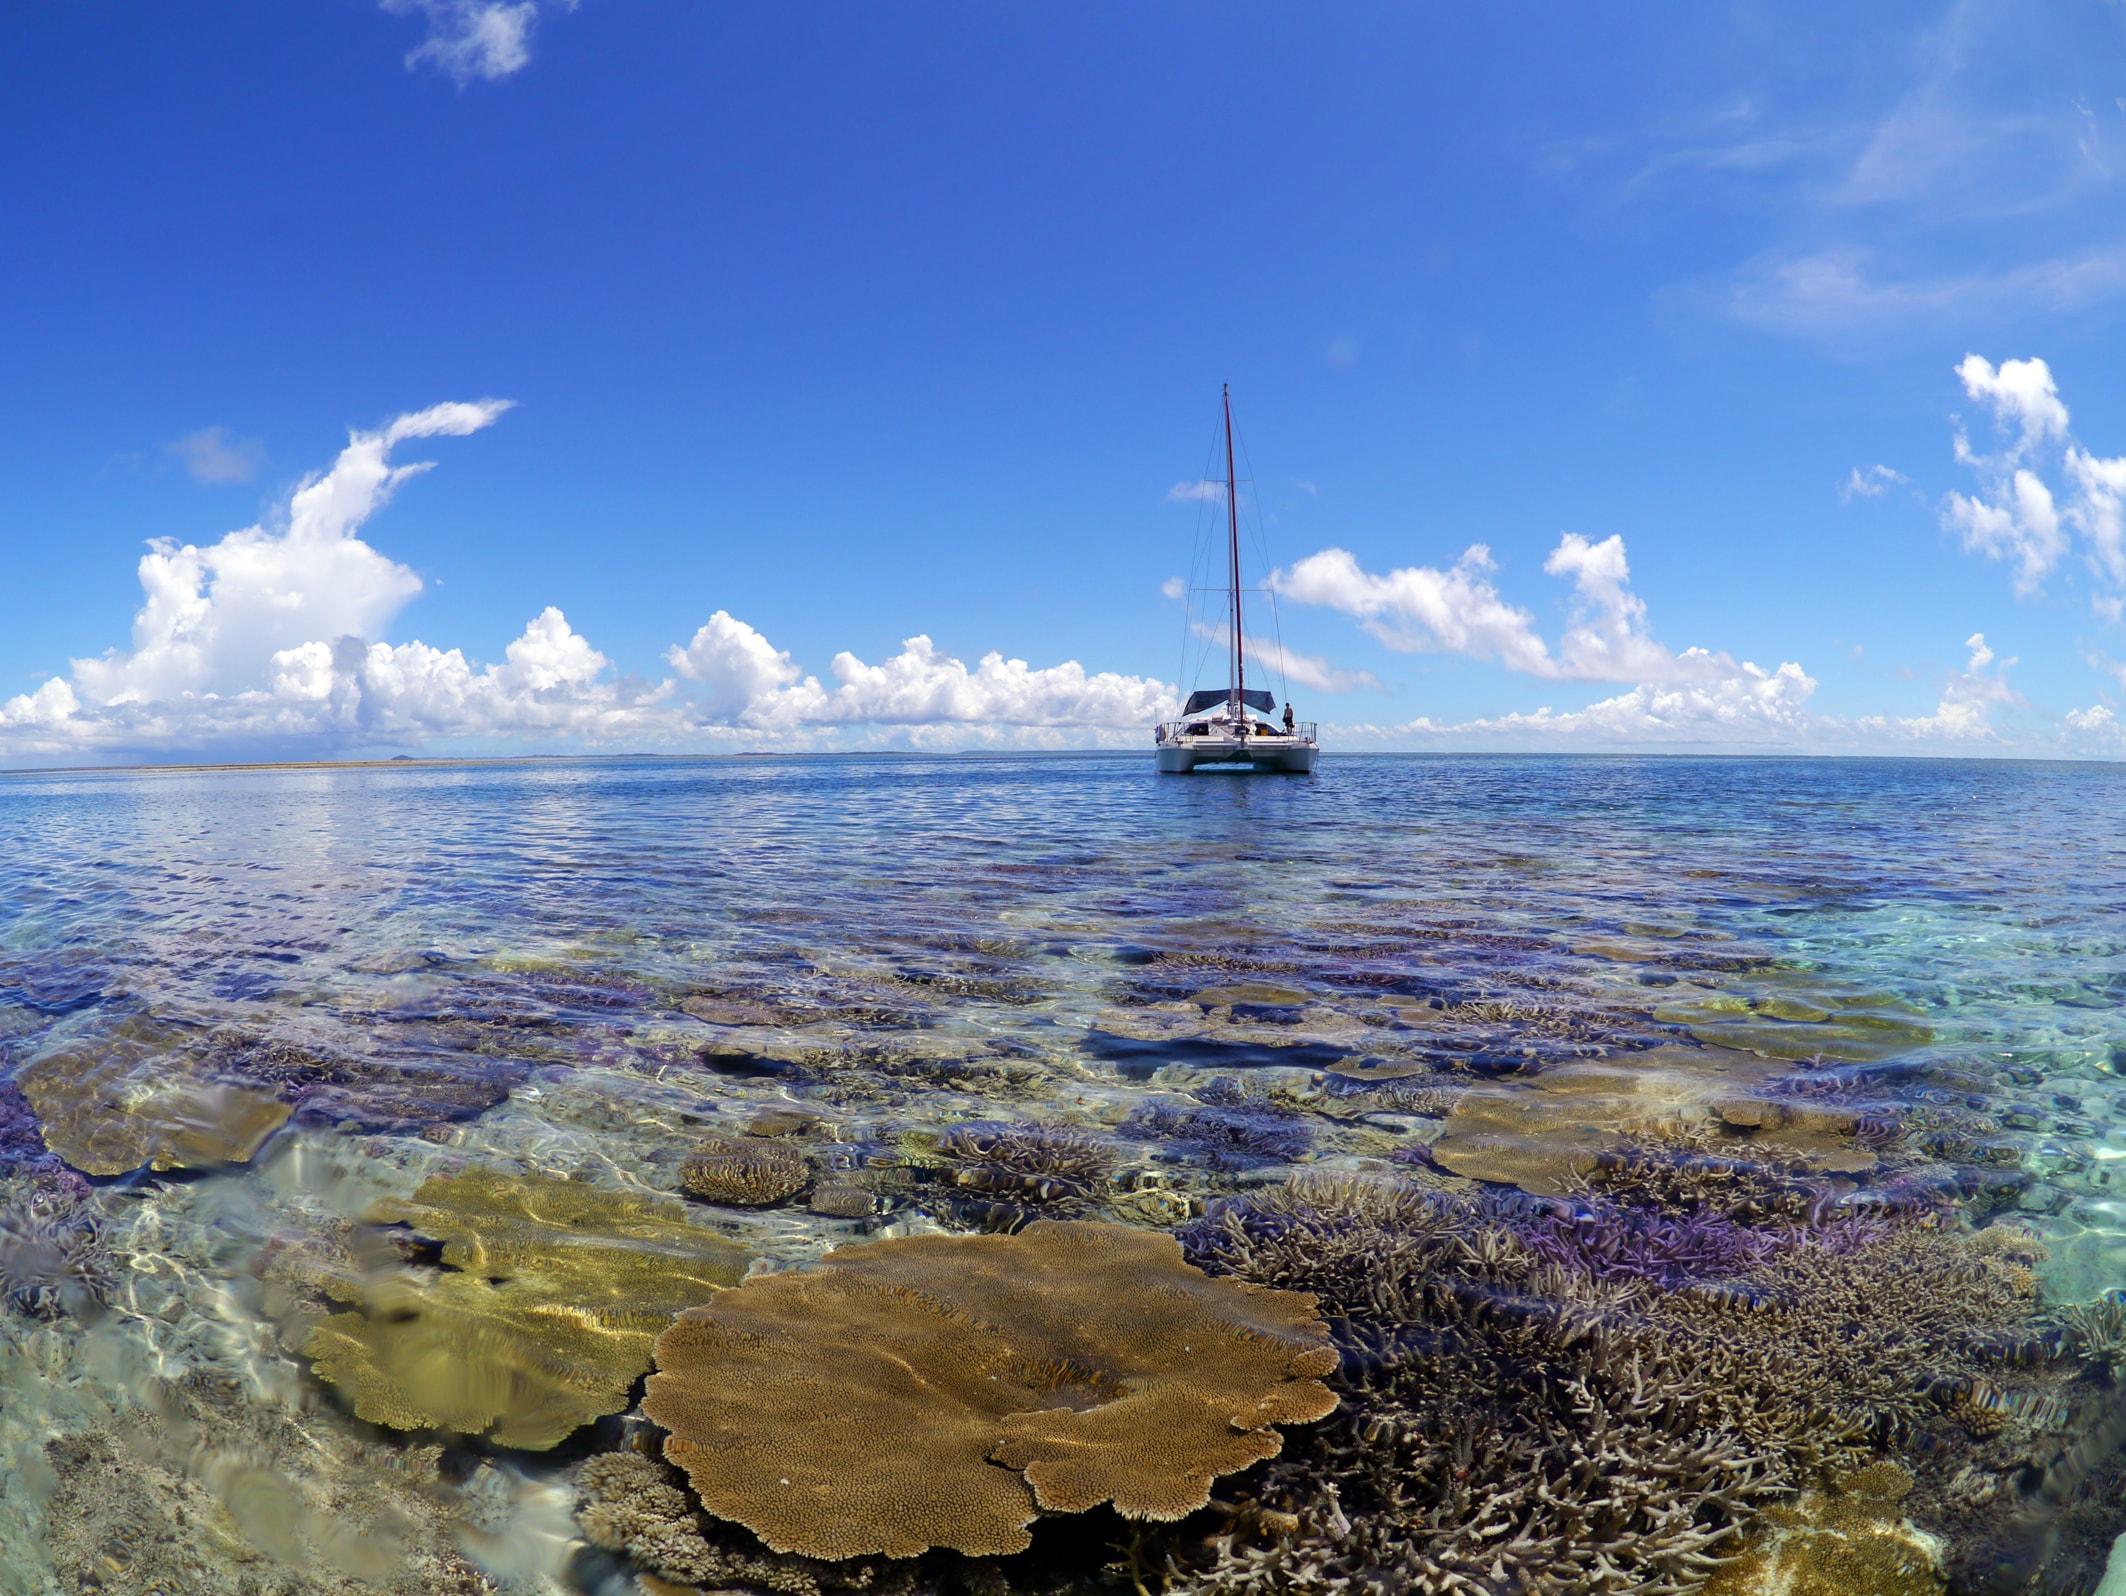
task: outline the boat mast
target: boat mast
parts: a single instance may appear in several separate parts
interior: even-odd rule
[[[1230,384],[1223,386],[1224,426],[1228,469],[1227,476],[1231,587],[1232,684],[1229,713],[1237,723],[1244,718],[1245,710],[1242,608],[1237,519],[1237,501],[1230,405]]]

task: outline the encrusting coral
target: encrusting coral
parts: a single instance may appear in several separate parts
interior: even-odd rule
[[[15,1083],[37,1115],[45,1144],[71,1167],[96,1177],[117,1176],[148,1165],[157,1171],[247,1162],[290,1115],[289,1104],[250,1088],[203,1078],[182,1034],[142,1019],[127,1019],[102,1036],[73,1042],[31,1061],[16,1073]]]
[[[441,1246],[439,1272],[394,1268],[367,1279],[352,1275],[323,1281],[325,1294],[358,1306],[316,1322],[303,1347],[319,1376],[345,1390],[358,1416],[397,1429],[435,1428],[488,1435],[500,1445],[548,1448],[585,1422],[625,1408],[634,1380],[650,1367],[653,1341],[678,1313],[743,1277],[748,1255],[736,1244],[687,1222],[675,1205],[569,1181],[475,1168],[428,1179],[410,1202],[383,1202],[368,1216],[375,1225],[401,1225]]]
[[[688,1193],[716,1203],[743,1206],[764,1206],[780,1202],[802,1191],[812,1178],[811,1166],[803,1155],[774,1141],[755,1138],[711,1137],[704,1138],[682,1167],[681,1184]]]
[[[1812,1492],[1768,1509],[1741,1556],[1720,1571],[1706,1587],[1706,1596],[1936,1596],[1942,1589],[1940,1540],[1915,1528],[1903,1515],[1902,1504],[1914,1485],[1910,1474],[1884,1461],[1844,1476],[1831,1491]]]
[[[1272,1426],[1321,1419],[1337,1402],[1320,1379],[1337,1361],[1309,1297],[1208,1277],[1188,1264],[1172,1237],[1110,1224],[1040,1220],[1014,1236],[911,1236],[834,1251],[816,1269],[760,1276],[686,1314],[661,1337],[642,1410],[670,1434],[665,1449],[711,1512],[747,1526],[774,1550],[832,1559],[879,1553],[904,1558],[938,1546],[976,1555],[1016,1552],[1031,1543],[1026,1527],[1042,1512],[1076,1513],[1110,1501],[1124,1517],[1172,1521],[1205,1504],[1212,1479],[1277,1454],[1283,1438]]]
[[[1722,1224],[1643,1219],[1633,1246],[1615,1250],[1529,1199],[1317,1176],[1232,1202],[1183,1233],[1190,1255],[1214,1272],[1318,1295],[1345,1357],[1333,1384],[1345,1405],[1248,1481],[1249,1499],[1207,1543],[1171,1542],[1172,1588],[1202,1595],[1359,1589],[1552,1596],[1693,1591],[1710,1576],[1763,1507],[1811,1483],[1863,1465],[1901,1437],[1927,1429],[1941,1451],[1960,1401],[1982,1380],[2033,1388],[2059,1377],[2049,1366],[2014,1364],[2009,1351],[2033,1338],[2035,1307],[2024,1269],[2001,1249],[1938,1230],[1855,1219],[1789,1223],[1768,1246],[1738,1244]]]

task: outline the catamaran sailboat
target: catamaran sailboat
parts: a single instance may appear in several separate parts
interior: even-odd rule
[[[1315,724],[1296,722],[1288,701],[1281,724],[1268,719],[1277,707],[1272,692],[1246,687],[1239,527],[1229,386],[1223,394],[1223,422],[1226,468],[1225,495],[1229,565],[1229,686],[1192,691],[1185,702],[1180,720],[1160,724],[1155,731],[1157,767],[1161,773],[1188,773],[1203,765],[1240,766],[1258,772],[1310,773],[1319,749]]]

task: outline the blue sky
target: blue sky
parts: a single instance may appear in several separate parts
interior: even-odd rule
[[[81,3],[0,11],[0,757],[11,763],[467,749],[1139,743],[1181,679],[1183,615],[1161,586],[1188,567],[1200,503],[1168,501],[1201,474],[1221,382],[1232,382],[1298,707],[1345,747],[1723,747],[2108,755],[2126,752],[2118,514],[2126,483],[2121,307],[2126,301],[2126,12],[2114,4],[1507,6],[778,5],[312,0],[188,7]]]

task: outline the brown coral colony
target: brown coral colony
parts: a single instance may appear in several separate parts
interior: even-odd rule
[[[804,1189],[811,1181],[811,1168],[804,1156],[778,1143],[754,1137],[742,1138],[709,1137],[703,1140],[681,1168],[681,1184],[688,1193],[711,1202],[740,1206],[766,1206],[788,1199]]]
[[[1110,1501],[1126,1518],[1175,1520],[1208,1501],[1212,1479],[1277,1454],[1283,1442],[1273,1426],[1321,1419],[1338,1401],[1320,1380],[1338,1361],[1309,1296],[1210,1278],[1186,1263],[1173,1238],[1111,1224],[1039,1221],[1016,1235],[904,1237],[833,1252],[816,1269],[758,1277],[685,1315],[660,1337],[643,1411],[670,1433],[665,1449],[711,1512],[747,1526],[772,1549],[820,1558],[915,1555],[935,1546],[970,1554],[1007,1554],[1029,1545],[1027,1527],[1041,1512],[1075,1513]]]

